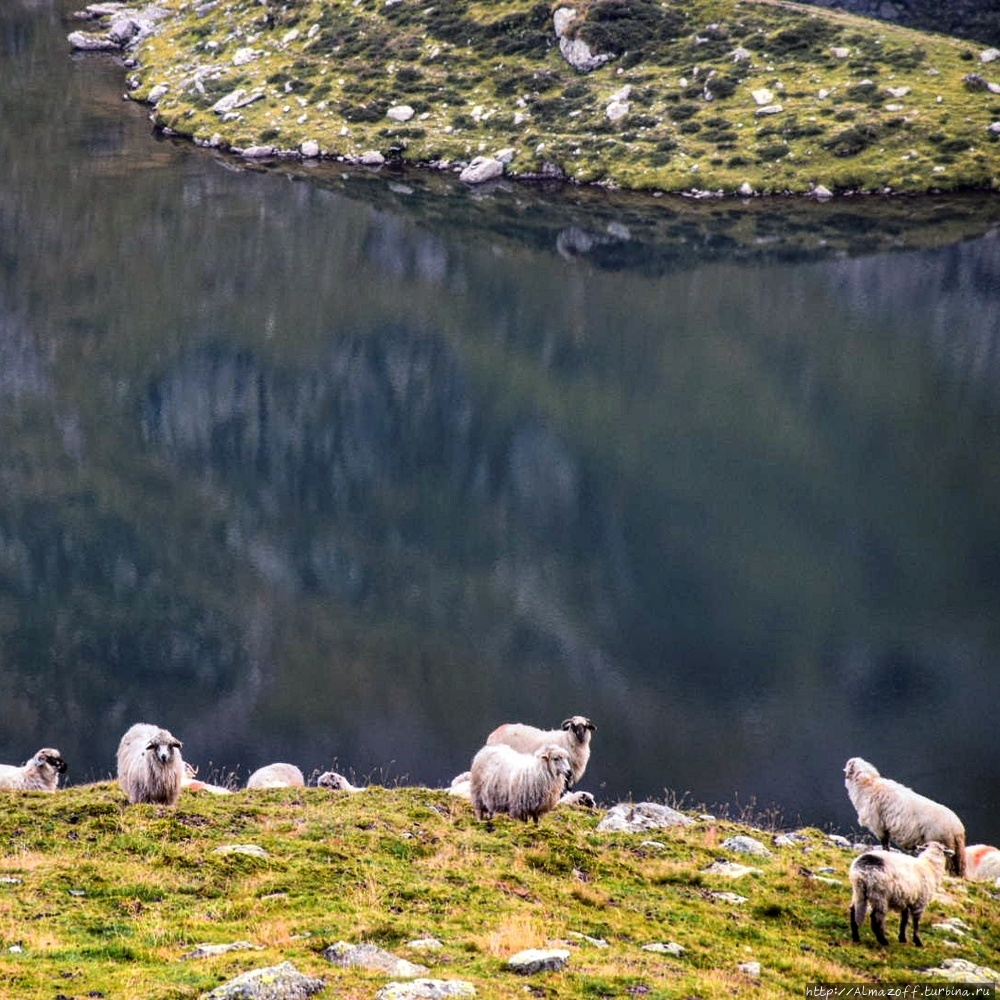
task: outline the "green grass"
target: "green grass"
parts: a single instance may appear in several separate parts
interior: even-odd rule
[[[551,13],[559,6],[525,0],[450,0],[449,4],[349,3],[344,0],[224,0],[200,15],[189,2],[165,0],[176,15],[138,49],[133,96],[142,101],[160,83],[170,87],[155,109],[157,123],[183,135],[240,149],[263,144],[294,152],[304,140],[316,140],[326,155],[353,158],[372,148],[416,164],[462,163],[508,146],[516,151],[508,172],[525,177],[555,164],[570,180],[636,189],[734,191],[745,181],[761,192],[803,192],[820,183],[833,190],[920,191],[1000,187],[1000,146],[987,127],[998,118],[996,94],[967,88],[962,80],[971,70],[999,73],[968,59],[968,43],[835,12],[766,0],[684,0],[667,6],[650,0],[593,0],[575,5],[582,13],[570,32],[613,59],[589,74],[579,73],[563,59],[555,42]],[[216,100],[238,87],[266,94],[225,122],[211,108]],[[629,85],[629,114],[613,123],[604,114],[612,94]],[[760,116],[752,91],[769,89],[782,112]],[[385,114],[395,104],[409,104],[417,114],[407,123],[393,122]],[[233,59],[240,50],[252,50],[250,62]]]
[[[369,999],[385,979],[369,972],[332,966],[321,953],[336,940],[370,941],[430,968],[432,977],[472,981],[484,997],[523,998],[526,988],[543,997],[802,996],[808,982],[915,981],[921,969],[955,956],[989,965],[1000,947],[996,899],[985,886],[951,880],[925,916],[925,946],[876,947],[867,928],[861,946],[849,943],[846,869],[851,857],[816,829],[804,831],[805,842],[750,861],[719,846],[731,834],[748,833],[770,844],[771,834],[735,821],[698,818],[693,826],[640,835],[597,833],[598,814],[567,809],[545,817],[537,828],[498,817],[492,831],[474,820],[469,804],[433,790],[372,788],[354,796],[309,789],[240,793],[224,799],[186,791],[176,809],[126,805],[118,787],[105,783],[45,794],[9,794],[0,821],[0,996],[140,996],[152,1000],[195,997],[247,969],[289,960],[302,972],[324,978],[331,996]],[[572,951],[566,971],[525,980],[505,970],[505,959],[520,949],[557,943]],[[181,958],[198,944],[247,940],[258,949],[187,962]],[[735,882],[703,871],[724,855],[762,870]],[[972,928],[956,948],[933,923],[957,916]],[[214,854],[215,847],[250,842],[266,849],[267,858]],[[406,943],[432,934],[444,944],[439,952],[415,953]],[[673,940],[685,949],[680,958],[646,951],[642,945]],[[739,963],[753,960],[763,966],[759,984],[737,970]],[[712,893],[733,890],[749,900],[743,906],[720,901]],[[827,866],[839,885],[808,877]],[[608,942],[601,948],[578,935]]]

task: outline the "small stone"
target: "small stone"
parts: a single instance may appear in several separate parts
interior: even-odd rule
[[[774,837],[773,842],[775,847],[787,847],[798,846],[808,843],[808,837],[799,833],[790,833],[786,834],[779,834]]]
[[[902,98],[906,96],[911,92],[911,88],[907,86],[901,86],[897,87],[887,87],[886,90],[891,97],[898,98]]]
[[[694,820],[667,806],[649,802],[633,803],[620,803],[611,808],[598,825],[597,830],[601,832],[638,832],[678,825],[694,825]]]
[[[752,53],[744,47],[739,47],[735,49],[729,54],[734,62],[741,62],[749,60],[752,58]]]
[[[900,104],[891,103],[884,106],[885,110],[891,112],[898,112],[904,110],[904,106]]]
[[[1000,59],[1000,49],[994,48],[988,48],[988,49],[981,51],[979,57],[980,61],[984,63],[989,63]]]
[[[748,181],[743,181],[738,188],[738,194],[742,197],[750,197],[754,195],[754,190]]]
[[[23,954],[23,947],[18,944],[13,944],[7,948],[9,953],[14,954]]]
[[[397,105],[389,108],[386,113],[387,117],[400,123],[408,121],[414,116],[415,112],[411,106],[407,105]]]
[[[759,962],[753,961],[738,964],[739,971],[752,978],[758,979],[761,974],[761,966]]]
[[[971,73],[963,76],[962,81],[966,88],[971,91],[980,91],[988,89],[988,83],[984,77],[978,73]]]
[[[749,901],[747,898],[731,892],[712,892],[711,897],[719,901],[729,903],[735,905],[742,905]]]
[[[831,54],[836,58],[841,59],[847,58],[850,54],[850,48],[842,47],[837,46],[830,49]]]
[[[320,146],[318,142],[314,140],[305,140],[300,146],[300,152],[303,157],[311,159],[312,158],[317,158],[320,154]]]
[[[232,63],[235,67],[245,65],[257,59],[260,53],[249,47],[241,47],[233,54]]]
[[[531,975],[543,972],[558,972],[565,968],[570,956],[570,951],[563,949],[526,949],[510,957],[507,961],[507,967],[512,971],[522,975]]]
[[[751,95],[758,106],[763,106],[771,104],[774,99],[774,95],[772,91],[766,88],[760,88],[752,91]]]
[[[1000,93],[1000,84],[991,81],[987,83],[987,90],[990,92],[995,94]]]
[[[664,954],[668,954],[677,957],[684,955],[685,950],[682,946],[675,942],[671,941],[669,942],[655,942],[648,944],[642,946],[642,950],[655,953]]]
[[[354,966],[379,971],[396,978],[411,979],[424,976],[429,970],[425,967],[400,958],[370,943],[354,945],[341,941],[327,947],[322,954],[331,963],[345,967]]]
[[[779,104],[771,104],[755,109],[755,116],[770,115],[778,114],[783,112],[783,106]]]
[[[920,969],[921,973],[952,983],[1000,983],[1000,973],[988,967],[976,965],[970,961],[958,958],[950,958],[944,960],[938,968]]]
[[[612,122],[618,121],[625,117],[629,112],[630,106],[627,101],[613,101],[606,106],[605,113],[608,120]]]
[[[847,849],[852,849],[852,844],[850,840],[840,835],[830,835],[828,838],[831,843],[836,846]]]
[[[81,51],[114,51],[119,49],[120,45],[106,35],[101,35],[80,31],[69,33],[67,40],[72,48]]]
[[[433,937],[426,937],[408,941],[406,946],[415,950],[437,950],[443,948],[442,942]]]
[[[216,944],[208,943],[199,944],[191,951],[181,956],[184,960],[202,959],[240,950],[263,950],[247,941],[236,941],[238,942]]]
[[[255,145],[243,149],[241,153],[242,157],[250,159],[261,159],[271,157],[277,155],[278,151],[276,147],[271,145]],[[245,851],[241,853],[251,853]]]
[[[165,84],[160,84],[153,87],[149,92],[147,98],[147,102],[155,106],[169,91],[169,86]]]
[[[384,164],[385,158],[381,152],[374,150],[369,150],[361,154],[360,163],[365,166],[380,166]]]
[[[810,195],[818,200],[827,200],[833,197],[833,193],[822,184],[817,184],[810,193]]]
[[[516,155],[516,150],[511,147],[506,147],[499,150],[493,154],[493,158],[505,166],[512,162]]]
[[[233,844],[231,845],[223,845],[214,849],[211,853],[223,856],[233,854],[243,855],[261,858],[267,858],[268,854],[264,849],[257,845],[247,844]],[[246,149],[242,155],[246,155]]]
[[[580,932],[573,931],[568,933],[568,937],[578,940],[595,947],[600,948],[609,948],[608,942],[604,939],[591,937]]]
[[[445,1000],[452,997],[476,997],[476,988],[469,982],[458,980],[440,980],[423,978],[403,983],[391,982],[376,993],[376,1000]]]
[[[817,96],[819,100],[824,100],[830,95],[831,91],[830,89],[822,88],[817,92]]]
[[[719,860],[712,863],[702,873],[723,876],[729,878],[736,879],[753,874],[763,874],[761,869],[746,866],[725,860]]]
[[[988,130],[991,134],[995,135],[1000,136],[1000,120],[992,123],[988,126]]]
[[[9,885],[19,885],[23,884],[23,880],[20,878],[12,876],[2,876],[0,879],[0,884]]]

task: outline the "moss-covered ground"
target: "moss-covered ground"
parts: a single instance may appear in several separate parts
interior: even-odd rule
[[[140,997],[151,1000],[195,997],[243,971],[285,960],[327,982],[325,996],[372,998],[386,976],[331,965],[321,954],[334,941],[369,941],[429,967],[432,978],[469,980],[484,997],[802,997],[809,982],[927,982],[920,971],[953,956],[993,965],[1000,945],[995,889],[950,879],[924,918],[924,946],[876,946],[867,927],[861,945],[851,945],[847,919],[849,850],[838,847],[822,832],[811,828],[795,846],[773,847],[769,832],[691,812],[696,823],[643,835],[599,833],[599,812],[567,808],[545,817],[537,828],[499,817],[491,830],[474,820],[469,804],[436,790],[374,787],[354,795],[315,789],[286,789],[218,797],[186,791],[177,807],[127,806],[117,786],[104,783],[57,792],[5,794],[0,815],[0,997]],[[566,971],[525,978],[505,970],[505,959],[518,950],[557,942],[572,952]],[[739,832],[771,845],[772,856],[748,859],[720,846]],[[183,959],[197,944],[241,941],[260,948],[201,959]],[[719,857],[752,865],[761,871],[736,881],[704,872]],[[268,857],[212,853],[228,843],[263,847]],[[444,944],[436,953],[416,952],[407,943],[431,934]],[[677,957],[643,949],[646,944],[674,941],[685,950]],[[954,916],[968,926],[964,935],[932,926]],[[745,962],[760,962],[759,978],[738,970]],[[747,900],[740,905],[713,894],[734,891]]]
[[[507,173],[524,177],[557,170],[572,180],[634,189],[734,191],[746,182],[759,192],[806,191],[819,183],[832,190],[909,191],[996,188],[1000,183],[1000,138],[988,128],[1000,118],[1000,95],[987,88],[1000,83],[1000,62],[981,63],[979,45],[812,7],[759,0],[587,0],[573,5],[579,15],[568,31],[611,59],[590,73],[576,71],[561,55],[552,24],[558,3],[517,0],[422,2],[415,0],[162,0],[173,15],[133,53],[139,64],[131,73],[132,96],[143,101],[157,87],[156,122],[183,135],[237,149],[268,145],[287,152],[314,141],[325,155],[355,158],[370,150],[412,163],[453,165],[505,149],[514,151]],[[242,91],[241,101],[227,111],[212,110],[220,98]],[[413,117],[400,122],[387,115],[397,105],[411,108]],[[628,109],[613,121],[606,112],[614,96]]]

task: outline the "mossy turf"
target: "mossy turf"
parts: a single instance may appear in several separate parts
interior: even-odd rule
[[[926,979],[917,971],[958,955],[980,964],[994,963],[1000,944],[996,894],[983,885],[951,880],[924,918],[924,949],[895,943],[880,949],[866,927],[862,945],[851,945],[847,920],[849,851],[837,847],[818,829],[805,830],[803,842],[751,860],[720,847],[725,838],[742,832],[770,844],[770,835],[739,822],[697,816],[695,824],[639,835],[598,833],[599,814],[570,808],[545,817],[538,828],[499,817],[491,830],[474,820],[468,803],[426,788],[371,788],[357,795],[293,788],[220,797],[185,791],[177,808],[127,806],[117,786],[105,783],[57,792],[5,795],[0,830],[0,997],[142,997],[148,1000],[195,997],[245,970],[291,960],[300,971],[325,979],[330,996],[370,999],[386,979],[374,973],[331,965],[321,954],[334,941],[371,942],[430,967],[433,978],[470,980],[484,997],[550,997],[802,997],[808,982],[902,982]],[[518,950],[557,942],[572,952],[566,971],[525,979],[506,970],[505,959]],[[203,959],[183,959],[198,943],[248,942],[256,948]],[[750,864],[761,871],[736,881],[704,871],[718,857]],[[268,856],[212,853],[226,844],[255,844]],[[417,952],[406,943],[431,934],[443,943],[439,952]],[[963,937],[932,926],[947,917],[959,917],[969,928]],[[644,950],[644,945],[671,940],[685,949],[679,957]],[[759,980],[737,969],[748,960],[762,964]],[[719,899],[717,892],[737,892],[744,904]]]
[[[130,85],[138,101],[165,87],[153,113],[159,125],[203,142],[241,149],[262,145],[293,152],[305,141],[316,141],[325,155],[355,158],[370,150],[415,164],[456,164],[506,148],[515,151],[507,173],[522,176],[558,172],[575,181],[635,189],[733,191],[746,181],[759,192],[806,191],[819,183],[832,190],[926,191],[1000,187],[1000,143],[988,126],[1000,117],[1000,96],[983,87],[1000,78],[1000,63],[983,64],[967,42],[796,4],[740,0],[686,0],[668,5],[648,0],[594,0],[573,5],[581,14],[568,31],[612,59],[589,74],[576,71],[561,56],[552,25],[557,4],[531,0],[450,0],[446,5],[398,0],[222,0],[210,4],[163,0],[173,16],[138,48]],[[220,98],[240,90],[252,101],[222,114],[212,108]],[[608,104],[627,87],[627,114],[611,121]],[[386,113],[399,104],[413,109],[409,121],[397,121]],[[971,72],[983,78],[979,90],[964,81]],[[766,104],[753,92],[770,91]]]

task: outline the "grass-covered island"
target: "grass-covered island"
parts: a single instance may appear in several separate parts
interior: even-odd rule
[[[185,790],[176,808],[127,804],[117,785],[107,782],[46,793],[0,793],[0,997],[194,999],[247,971],[289,962],[301,973],[326,983],[319,996],[371,999],[398,975],[333,963],[325,952],[338,942],[369,943],[426,968],[423,978],[471,984],[478,996],[491,998],[718,997],[802,997],[813,982],[937,982],[962,979],[961,963],[996,968],[1000,948],[1000,901],[995,887],[949,878],[923,918],[923,948],[892,941],[881,949],[865,926],[859,946],[850,942],[848,866],[854,853],[817,828],[775,838],[774,820],[749,824],[684,809],[690,824],[634,833],[598,831],[603,809],[561,808],[532,826],[498,816],[492,830],[475,820],[469,803],[442,791],[405,787],[346,793],[317,788],[281,789],[216,796]],[[508,957],[535,946],[569,952],[565,969],[525,976],[507,968]],[[741,835],[758,841],[768,854],[739,853],[730,839]],[[242,949],[216,954],[196,946],[241,943]],[[952,971],[932,973],[950,960]]]
[[[485,156],[485,177],[502,167],[510,177],[554,176],[611,187],[676,192],[925,191],[1000,188],[1000,52],[982,45],[793,3],[735,0],[446,0],[158,0],[165,17],[133,46],[129,95],[152,104],[156,124],[197,141],[258,156],[287,153],[458,167]]]

